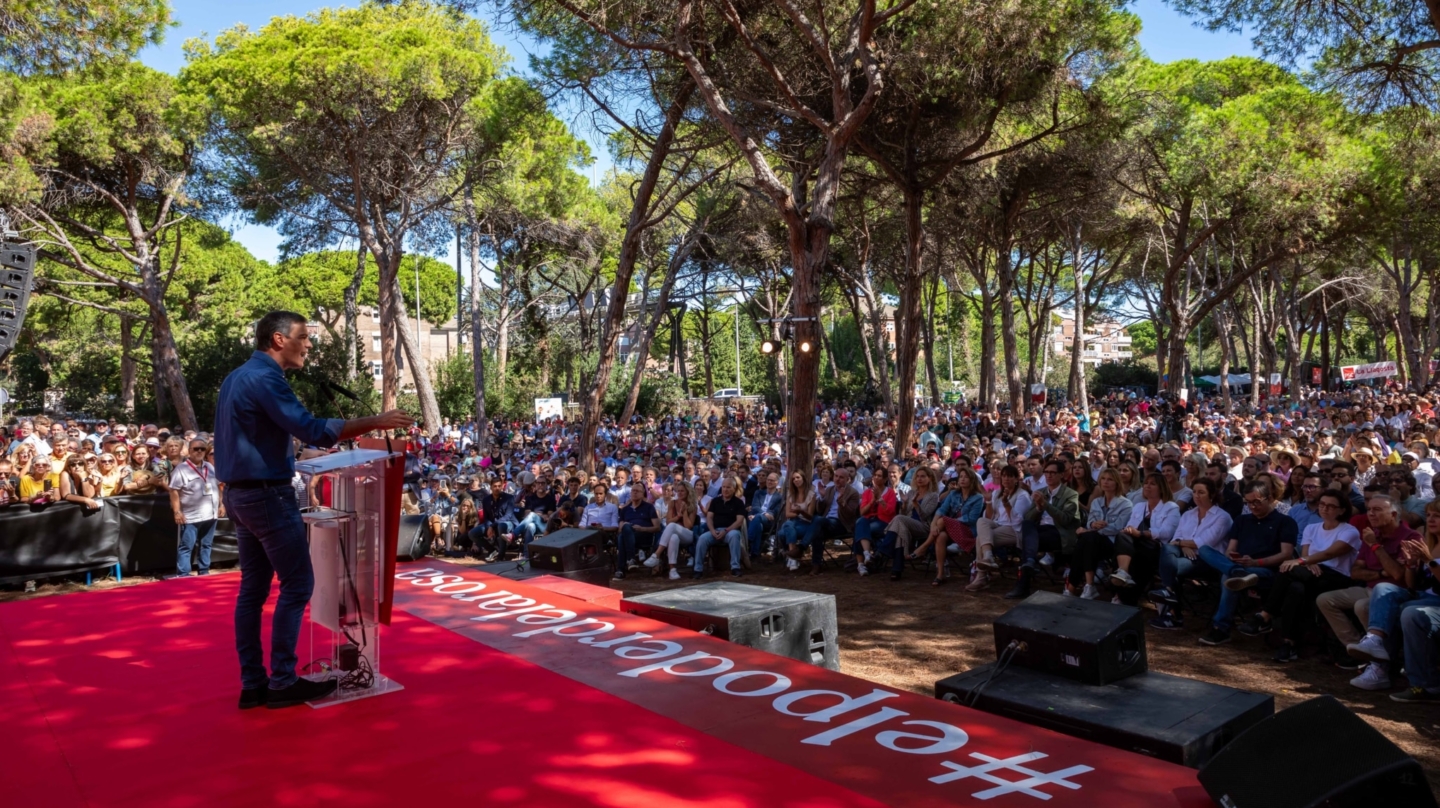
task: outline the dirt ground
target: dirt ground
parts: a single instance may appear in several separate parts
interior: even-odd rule
[[[783,566],[761,561],[742,578],[742,582],[836,595],[839,624],[841,671],[886,686],[932,696],[935,681],[994,660],[992,621],[1015,604],[1001,597],[1013,583],[1013,573],[979,593],[965,592],[963,579],[953,578],[940,588],[930,585],[933,575],[925,570],[909,569],[901,581],[892,583],[886,575],[865,577],[843,573],[838,561],[819,576],[786,573]],[[1205,626],[1202,619],[1191,618],[1186,631],[1147,631],[1149,669],[1273,695],[1279,710],[1320,695],[1333,695],[1423,764],[1433,790],[1440,795],[1440,705],[1408,706],[1389,701],[1388,694],[1360,691],[1347,683],[1356,674],[1338,669],[1308,648],[1300,661],[1286,665],[1272,663],[1265,639],[1236,636],[1231,644],[1216,648],[1201,647],[1196,640]],[[693,584],[689,577],[673,582],[642,569],[613,584],[629,596]],[[0,602],[87,590],[77,583],[41,584],[33,594],[14,589],[0,590]],[[137,575],[119,583],[100,580],[91,590],[147,584],[155,579]],[[471,559],[448,559],[453,563],[484,567]]]

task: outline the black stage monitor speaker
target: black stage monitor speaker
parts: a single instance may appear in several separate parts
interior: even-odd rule
[[[527,548],[533,569],[554,572],[574,572],[582,570],[604,569],[608,571],[610,567],[608,556],[604,553],[604,536],[600,531],[587,529],[565,528],[535,539]]]
[[[1148,670],[1142,611],[1136,608],[1097,601],[1066,597],[1043,591],[1034,594],[995,621],[994,632],[997,656],[1013,641],[1021,642],[1023,649],[1016,652],[1011,664],[1046,672],[1094,685],[1103,685]]]
[[[422,559],[428,555],[433,541],[427,517],[423,515],[407,515],[401,514],[398,536],[397,559],[401,561],[414,561]]]
[[[836,606],[835,596],[721,581],[626,598],[622,600],[621,610],[677,626],[705,632],[734,643],[839,671]]]
[[[1436,808],[1436,802],[1419,763],[1332,697],[1322,696],[1281,711],[1246,731],[1201,769],[1197,778],[1208,793],[1222,808]]]
[[[1274,697],[1150,671],[1101,686],[1086,685],[1046,673],[1011,666],[990,681],[995,662],[937,682],[934,689],[938,698],[1094,742],[1194,768],[1204,765],[1245,730],[1274,714]]]
[[[562,571],[535,568],[532,563],[521,560],[499,561],[475,567],[478,571],[520,581],[543,576],[552,576],[603,587],[610,583],[610,567],[583,568],[578,570]]]

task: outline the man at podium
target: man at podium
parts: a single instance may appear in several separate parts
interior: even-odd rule
[[[300,403],[285,378],[284,371],[303,368],[311,344],[306,319],[294,312],[274,311],[261,318],[255,329],[255,351],[249,360],[227,376],[219,393],[215,430],[216,478],[225,485],[225,507],[236,529],[241,583],[235,610],[236,647],[241,669],[240,708],[293,706],[328,695],[336,686],[335,681],[315,682],[296,676],[296,650],[303,614],[312,593],[314,578],[304,525],[292,484],[294,465],[291,436],[306,444],[325,447],[376,430],[411,427],[414,419],[399,408],[374,416],[349,420],[316,418]],[[261,612],[270,592],[272,577],[279,577],[280,589],[272,624],[270,668],[267,674],[261,638]]]

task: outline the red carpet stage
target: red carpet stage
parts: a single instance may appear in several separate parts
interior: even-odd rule
[[[463,567],[434,562],[401,566],[396,587],[394,625],[385,630],[381,668],[405,690],[321,710],[239,711],[230,611],[238,577],[228,574],[0,605],[0,777],[6,806],[187,808],[205,806],[563,806],[727,808],[880,806],[1102,806],[1106,808],[1198,808],[1211,805],[1191,771],[788,660]]]

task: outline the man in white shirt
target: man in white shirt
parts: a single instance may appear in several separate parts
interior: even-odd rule
[[[199,547],[198,567],[200,575],[208,575],[218,509],[218,489],[213,466],[205,460],[207,443],[197,440],[189,444],[187,458],[176,466],[170,477],[170,503],[178,529],[177,573],[173,577],[185,577],[191,575],[191,556],[198,539]]]

